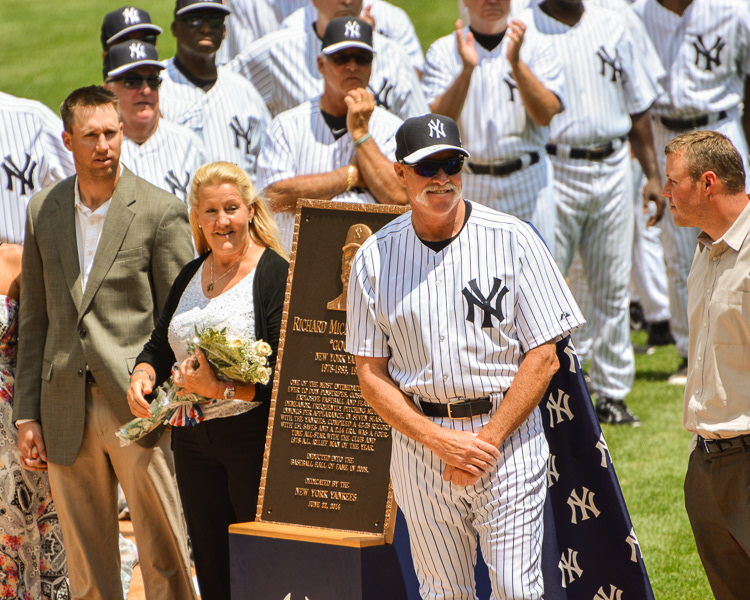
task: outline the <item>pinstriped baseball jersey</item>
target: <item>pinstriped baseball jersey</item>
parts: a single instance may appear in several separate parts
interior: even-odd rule
[[[647,72],[645,64],[619,14],[599,7],[587,5],[579,23],[571,27],[547,15],[538,8],[534,9],[534,19],[540,32],[548,35],[557,52],[565,74],[567,107],[565,111],[554,118],[551,124],[550,140],[554,143],[568,144],[575,147],[588,147],[600,145],[627,134],[631,127],[630,114],[638,114],[648,109],[656,97],[659,90],[657,80]]]
[[[743,101],[745,79],[750,73],[750,8],[745,0],[693,0],[682,17],[660,5],[656,0],[638,0],[632,7],[641,18],[667,71],[663,94],[654,103],[653,114],[676,118],[683,118],[737,109]]]
[[[121,149],[120,161],[134,173],[158,187],[177,196],[181,201],[186,201],[189,193],[189,182],[199,166],[207,162],[206,152],[203,142],[188,128],[174,124],[164,119],[160,119],[157,129],[145,143],[139,145],[125,136]]]
[[[257,90],[246,80],[224,67],[218,67],[218,80],[207,92],[195,85],[176,68],[173,57],[166,62],[167,68],[162,72],[163,83],[160,89],[160,108],[163,116],[170,121],[190,128],[203,140],[209,161],[227,161],[240,165],[254,180],[257,160],[271,118]]]
[[[225,66],[248,78],[258,90],[273,117],[321,94],[323,90],[323,80],[317,68],[317,56],[321,51],[322,43],[313,27],[309,25],[303,28],[287,28],[272,33],[254,43]],[[429,111],[416,74],[398,44],[379,34],[373,32],[373,47],[376,52],[372,67],[369,88],[375,96],[377,104],[389,110],[403,119],[424,114]]]
[[[272,122],[258,161],[257,185],[259,189],[264,189],[277,182],[297,176],[326,173],[350,164],[355,154],[355,149],[348,133],[336,139],[321,113],[318,98],[278,115]],[[369,132],[383,155],[391,160],[395,160],[395,134],[401,124],[401,120],[382,108],[376,106],[369,122]],[[275,218],[280,227],[282,241],[286,250],[291,251],[294,227],[295,212],[276,213]],[[356,189],[335,196],[334,201],[365,203],[378,203],[369,191]]]
[[[363,10],[370,6],[372,16],[375,22],[374,31],[396,42],[402,48],[409,58],[411,65],[417,70],[422,71],[424,67],[424,56],[421,45],[413,25],[407,13],[402,9],[383,0],[366,0],[363,4]],[[311,25],[317,18],[317,10],[311,2],[293,13],[281,23],[281,28]]]
[[[75,173],[73,157],[62,142],[63,123],[48,107],[37,101],[19,98],[0,92],[0,241],[23,244],[27,205],[32,196],[43,188]]]
[[[369,238],[354,257],[348,291],[347,336],[346,350],[356,356],[389,357],[389,374],[405,394],[419,396],[433,402],[445,402],[460,398],[474,398],[508,390],[525,352],[571,331],[583,323],[583,318],[549,252],[535,232],[521,220],[473,203],[469,220],[457,238],[440,252],[433,252],[418,239],[412,226],[410,213],[403,214]]]

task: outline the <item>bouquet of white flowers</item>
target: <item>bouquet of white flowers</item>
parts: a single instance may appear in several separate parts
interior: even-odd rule
[[[232,380],[247,383],[268,383],[271,373],[267,358],[272,352],[270,345],[262,340],[248,342],[228,334],[226,327],[220,330],[208,327],[198,332],[188,346],[189,353],[194,353],[196,348],[200,348],[204,353],[216,377],[224,381]],[[160,395],[150,404],[151,416],[147,418],[136,418],[121,427],[116,434],[120,441],[120,446],[126,446],[136,441],[169,419],[180,405],[190,403],[201,403],[213,400],[192,393],[177,397],[178,389],[171,376],[167,383],[166,394]]]

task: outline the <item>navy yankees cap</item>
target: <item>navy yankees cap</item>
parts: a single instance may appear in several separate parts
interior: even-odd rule
[[[177,0],[174,13],[176,17],[193,11],[202,10],[215,10],[229,15],[231,11],[226,5],[226,0]]]
[[[155,46],[138,40],[130,40],[112,46],[104,60],[104,68],[106,72],[106,78],[116,77],[134,68],[142,66],[153,66],[160,70],[165,68],[164,64],[158,60],[158,54]]]
[[[327,55],[333,54],[348,48],[359,48],[374,53],[372,43],[373,33],[371,25],[365,21],[354,17],[341,17],[331,20],[328,24],[322,39],[322,54]]]
[[[447,150],[453,150],[470,158],[470,153],[463,148],[457,124],[454,120],[446,116],[434,114],[427,114],[422,116],[407,119],[400,127],[396,134],[396,160],[408,164],[413,164],[433,154]]]
[[[156,35],[160,35],[163,31],[160,27],[152,23],[149,13],[139,8],[131,6],[124,6],[116,10],[110,12],[105,15],[101,28],[101,40],[102,48],[106,50],[108,46],[116,42],[128,34],[134,32],[139,31]]]

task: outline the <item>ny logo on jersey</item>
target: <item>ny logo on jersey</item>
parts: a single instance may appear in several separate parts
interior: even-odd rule
[[[462,293],[467,302],[467,313],[466,320],[473,323],[475,322],[475,306],[479,308],[483,311],[483,315],[482,328],[492,327],[492,315],[502,324],[504,318],[501,303],[504,297],[510,291],[504,284],[501,290],[502,281],[493,276],[493,285],[488,296],[486,298],[480,290],[475,279],[469,281],[468,286],[463,289]],[[496,298],[494,307],[490,303]]]
[[[556,401],[552,392],[550,394],[546,406],[550,415],[550,427],[554,428],[556,424],[562,423],[564,419],[563,415],[567,416],[568,420],[572,421],[574,416],[569,407],[569,402],[570,396],[560,389],[557,389],[558,397]]]
[[[562,574],[562,587],[567,589],[567,584],[573,582],[576,578],[580,578],[584,571],[578,566],[577,557],[578,552],[568,548],[566,558],[565,553],[562,554],[558,566]]]
[[[717,67],[721,65],[720,54],[726,43],[722,40],[721,36],[717,36],[717,40],[710,49],[706,47],[701,35],[697,35],[697,41],[692,43],[696,52],[695,65],[700,66],[701,57],[706,61],[703,70],[712,71],[714,63]]]
[[[122,15],[124,19],[126,25],[130,25],[142,22],[139,15],[138,9],[133,7],[128,7],[123,10]]]
[[[618,49],[615,49],[615,57],[610,56],[604,47],[600,46],[599,50],[596,52],[601,61],[601,68],[600,75],[605,76],[607,75],[607,67],[609,66],[612,70],[610,81],[612,82],[616,82],[619,74],[621,82],[623,72],[621,60]]]
[[[555,484],[559,479],[560,475],[556,468],[556,456],[550,453],[547,463],[547,484],[548,488]]]
[[[514,103],[515,99],[515,90],[517,89],[517,85],[511,73],[509,72],[504,76],[503,81],[507,85],[509,93],[509,101]]]
[[[610,584],[610,591],[608,596],[603,590],[603,586],[600,587],[597,593],[592,600],[621,600],[623,591]]]
[[[172,194],[177,196],[179,191],[182,198],[187,197],[187,189],[189,182],[190,176],[188,172],[185,172],[184,182],[179,179],[172,169],[170,169],[164,179],[166,183],[170,186]]]
[[[13,178],[18,178],[20,185],[20,195],[26,195],[26,189],[28,185],[29,191],[34,191],[33,174],[37,165],[36,161],[32,161],[31,156],[25,152],[25,164],[20,170],[15,164],[10,155],[6,156],[2,165],[7,175],[7,181],[6,190],[13,191]]]
[[[631,547],[631,554],[630,561],[637,563],[638,561],[638,555],[640,551],[640,546],[637,538],[634,532],[634,528],[631,527],[630,533],[626,539],[626,543]]]
[[[348,21],[345,25],[345,30],[344,35],[348,38],[361,38],[360,27],[359,23],[355,21]]]
[[[429,137],[438,139],[446,137],[444,129],[444,124],[438,119],[433,119],[428,122],[429,132]]]
[[[376,90],[368,85],[368,87],[373,93],[376,104],[383,107],[388,110],[390,110],[390,101],[389,97],[395,86],[389,83],[388,79],[383,79],[382,84],[379,90]]]
[[[130,54],[130,59],[146,59],[146,52],[145,47],[142,43],[138,42],[134,42],[129,46]]]
[[[581,513],[581,520],[584,521],[590,519],[589,512],[595,517],[599,517],[600,513],[594,503],[594,498],[595,494],[589,490],[584,486],[582,486],[582,495],[579,497],[575,489],[572,490],[567,502],[571,509],[572,513],[571,523],[578,524],[577,515],[577,508]]]
[[[251,136],[250,135],[252,127],[252,118],[248,116],[247,125],[244,129],[237,116],[234,116],[230,122],[229,125],[233,132],[235,137],[235,147],[240,150],[240,140],[244,141],[244,155],[250,155]]]

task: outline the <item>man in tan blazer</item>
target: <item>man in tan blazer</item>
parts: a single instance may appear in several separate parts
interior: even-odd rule
[[[146,594],[149,600],[195,599],[190,573],[185,530],[175,481],[168,433],[159,430],[143,443],[121,448],[114,432],[132,417],[125,396],[134,360],[154,327],[176,274],[194,256],[185,204],[136,176],[118,163],[123,136],[116,95],[100,87],[92,86],[73,91],[61,107],[64,143],[73,154],[77,174],[35,195],[28,207],[23,264],[18,363],[14,417],[19,429],[19,449],[26,469],[48,471],[63,533],[73,599],[117,600],[123,597],[120,579],[116,488],[119,480],[127,496],[139,551]]]

